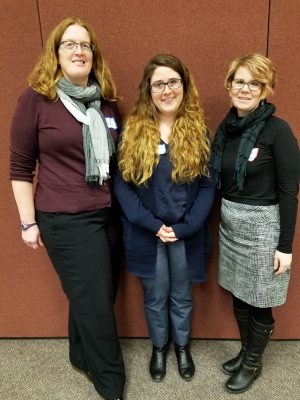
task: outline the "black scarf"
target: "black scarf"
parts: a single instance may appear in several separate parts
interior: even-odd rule
[[[239,190],[243,190],[244,180],[246,173],[248,160],[252,150],[261,132],[265,125],[266,121],[276,110],[273,104],[262,101],[259,107],[240,120],[238,117],[236,108],[232,107],[229,112],[219,126],[216,133],[213,145],[214,160],[213,165],[218,188],[220,188],[220,182],[221,162],[225,141],[226,133],[240,133],[241,137],[237,156],[235,166],[234,176]]]

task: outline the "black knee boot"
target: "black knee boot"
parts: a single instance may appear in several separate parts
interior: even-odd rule
[[[234,313],[239,330],[241,341],[242,348],[237,356],[231,359],[223,364],[223,371],[227,374],[232,374],[236,372],[240,367],[242,363],[246,349],[249,327],[249,323],[250,309],[240,309],[234,308]]]
[[[151,357],[150,364],[149,368],[151,377],[154,381],[159,382],[163,380],[166,374],[166,356],[168,348],[168,344],[160,348],[153,345],[152,355]]]
[[[189,381],[193,378],[195,371],[195,366],[189,350],[189,346],[188,344],[184,346],[180,346],[175,343],[174,345],[178,366],[178,370],[180,375],[184,380]]]
[[[274,328],[274,323],[271,325],[264,325],[257,322],[251,317],[250,321],[248,341],[246,350],[242,364],[239,370],[230,377],[226,384],[227,390],[232,393],[242,393],[249,389],[254,380],[260,375],[262,368],[262,359],[263,353],[268,343]]]

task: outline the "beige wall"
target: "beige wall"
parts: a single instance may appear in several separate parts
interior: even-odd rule
[[[274,99],[279,115],[290,123],[296,135],[300,136],[300,80],[299,32],[300,4],[298,0],[272,0],[269,14],[269,0],[252,0],[248,10],[242,0],[151,0],[82,1],[2,0],[0,18],[2,45],[1,82],[2,89],[0,113],[1,143],[0,171],[1,181],[0,211],[1,215],[0,324],[0,337],[14,337],[65,336],[67,331],[67,305],[58,280],[44,250],[33,251],[25,247],[21,241],[18,226],[19,220],[8,180],[8,155],[10,122],[18,97],[26,86],[26,77],[31,70],[41,50],[43,41],[58,22],[69,14],[82,16],[93,24],[101,40],[104,54],[112,70],[122,99],[119,105],[124,116],[130,110],[137,95],[137,87],[144,65],[154,55],[161,52],[173,53],[178,56],[188,65],[196,80],[210,127],[213,131],[229,107],[229,100],[222,87],[225,73],[229,61],[235,56],[255,51],[270,56],[278,68],[278,90]],[[217,200],[211,218],[214,243],[208,267],[208,281],[194,286],[195,304],[192,333],[193,337],[208,338],[234,338],[237,333],[232,317],[230,296],[217,285],[216,268],[217,230],[219,202]],[[137,278],[130,276],[124,267],[116,309],[120,336],[148,336],[143,313],[142,292]],[[274,311],[277,322],[276,338],[300,338],[300,321],[291,312],[300,309],[300,272],[298,267],[300,259],[299,222],[294,247],[294,266],[287,304]]]

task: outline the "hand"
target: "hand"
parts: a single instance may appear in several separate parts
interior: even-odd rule
[[[26,231],[22,231],[22,238],[24,243],[28,246],[34,249],[36,249],[44,245],[41,238],[39,229],[37,225],[35,225],[31,227]]]
[[[291,269],[292,259],[292,254],[283,253],[277,250],[276,249],[274,256],[274,275],[278,276],[290,270]]]
[[[162,225],[162,226],[156,234],[163,242],[174,242],[178,240],[178,238],[176,238],[176,236],[172,228],[164,225]]]

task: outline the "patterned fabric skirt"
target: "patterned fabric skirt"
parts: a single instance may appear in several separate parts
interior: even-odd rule
[[[219,229],[219,284],[241,300],[253,306],[263,308],[277,306],[283,304],[286,298],[290,275],[289,271],[279,276],[275,276],[273,272],[274,253],[278,244],[279,236],[279,205],[261,206],[248,205],[232,202],[222,198],[221,217],[221,221]]]

